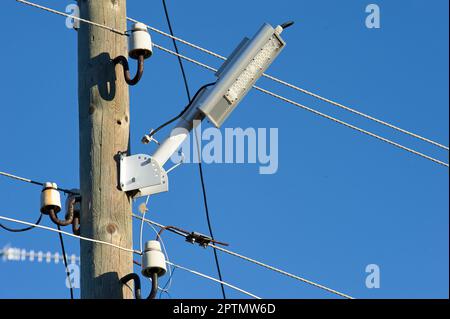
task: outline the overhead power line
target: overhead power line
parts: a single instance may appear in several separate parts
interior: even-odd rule
[[[61,233],[61,232],[58,233],[58,234],[62,252],[63,260],[66,272],[67,280],[69,284],[70,295],[70,299],[74,299],[74,295],[73,288],[70,276],[70,271],[69,271],[65,248],[63,237]],[[57,225],[57,228],[59,231],[61,230],[60,225]]]
[[[29,1],[21,0],[14,0],[16,1],[23,4],[36,8],[61,16],[73,18],[75,20],[95,26],[112,32],[121,35],[128,36],[128,33],[125,31],[121,31],[111,27],[98,23],[78,17],[74,16],[74,15],[63,12],[44,6]]]
[[[281,96],[268,90],[255,86],[254,88],[264,93],[288,103],[299,107],[340,124],[370,136],[406,151],[421,157],[448,168],[449,164],[402,145],[393,141],[370,132],[325,114]],[[79,21],[102,28],[121,35],[129,36],[126,31],[122,31],[84,19],[83,19],[55,10],[23,0],[15,0],[17,1],[43,10],[64,16],[73,18]],[[185,60],[200,66],[216,73],[217,69],[193,59],[165,48],[154,43],[153,46],[163,51],[179,57]]]
[[[268,74],[263,74],[263,77],[290,88],[317,99],[335,106],[367,119],[395,130],[402,133],[426,142],[443,149],[449,151],[449,147],[420,135],[404,129],[392,124],[369,115],[345,105],[322,96],[292,84]],[[185,40],[162,31],[149,25],[146,25],[148,29],[171,39],[177,41],[202,52],[225,61],[227,58],[221,55]],[[138,21],[132,18],[127,18],[128,21],[136,23]]]
[[[131,252],[142,256],[142,252],[135,250],[119,246],[111,243],[76,235],[63,231],[40,225],[33,224],[28,222],[7,217],[0,215],[0,220],[8,221],[30,226],[34,226],[44,230],[58,233],[75,238],[82,240],[96,243],[113,247],[127,252]],[[208,276],[204,274],[176,264],[168,261],[166,261],[167,264],[172,266],[192,273],[207,279],[217,282],[221,283],[235,290],[239,291],[255,298],[259,298],[257,296],[235,286],[223,281],[221,281],[212,277]]]
[[[15,233],[19,233],[28,231],[33,229],[36,226],[31,226],[23,228],[17,229],[11,228],[6,226],[1,223],[0,224],[0,228],[2,228],[7,231]],[[40,213],[38,218],[36,222],[34,223],[37,225],[39,225],[42,220],[43,215]]]
[[[277,94],[265,89],[255,85],[254,88],[259,91],[263,93],[271,96],[278,99],[306,110],[320,116],[357,131],[370,136],[406,151],[424,158],[433,162],[449,168],[449,164],[417,151],[413,149],[404,146],[398,143],[370,132],[348,123],[311,108]],[[178,56],[185,60],[202,67],[208,70],[213,72],[217,72],[217,69],[200,62],[193,59],[177,53],[166,48],[162,47],[158,45],[153,45],[157,48],[165,52],[173,55]]]
[[[219,280],[191,269],[175,264],[171,262],[166,262],[170,265],[171,265],[176,268],[187,271],[191,273],[202,277],[216,282],[231,288],[235,290],[250,296],[256,299],[261,299],[261,298],[251,293],[228,283],[222,280]]]
[[[348,299],[355,299],[348,295],[314,282],[309,280],[287,272],[277,268],[245,256],[231,251],[227,249],[211,244],[209,246],[215,249],[247,261],[276,272],[289,277],[303,282],[313,286]]]
[[[312,281],[290,273],[280,269],[261,262],[246,256],[239,254],[227,249],[218,246],[213,244],[212,242],[207,245],[215,250],[219,250],[230,255],[234,256],[262,267],[302,282],[311,285],[315,287],[337,295],[349,299],[354,299],[354,298],[346,294],[330,288]],[[166,230],[186,238],[186,234],[181,232],[176,229],[172,229],[157,222],[147,219],[141,217],[133,213],[133,217],[139,220],[144,220],[148,223],[162,229],[168,229]]]
[[[254,88],[264,93],[272,96],[283,101],[301,108],[320,116],[333,121],[354,130],[372,137],[396,147],[429,160],[442,166],[449,167],[449,164],[422,153],[410,148],[404,146],[398,143],[366,130],[360,128],[356,126],[323,113],[308,107],[277,94],[259,87]]]
[[[11,173],[4,172],[0,171],[0,175],[8,178],[24,182],[36,185],[43,186],[46,184],[43,182],[36,181],[26,178],[11,174]],[[64,193],[69,194],[76,195],[78,194],[70,190],[64,188],[58,187],[58,190]]]
[[[0,219],[3,220],[17,223],[30,226],[35,226],[33,227],[49,231],[63,234],[67,236],[79,239],[109,246],[128,252],[134,253],[139,255],[143,255],[140,251],[132,249],[119,246],[112,243],[107,242],[99,240],[89,238],[81,236],[75,235],[71,233],[45,226],[41,225],[32,224],[32,223],[3,216],[0,216]]]

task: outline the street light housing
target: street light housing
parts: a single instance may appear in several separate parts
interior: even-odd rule
[[[284,29],[279,26],[275,28],[266,23],[259,30],[252,39],[245,38],[233,52],[228,59],[216,73],[218,79],[215,86],[207,89],[202,95],[197,104],[198,109],[207,117],[209,121],[219,128],[230,115],[241,101],[247,94],[256,82],[273,62],[277,57],[286,45],[285,41],[279,36]]]

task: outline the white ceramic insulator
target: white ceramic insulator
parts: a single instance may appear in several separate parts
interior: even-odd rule
[[[129,56],[134,59],[137,59],[140,54],[143,54],[145,59],[149,58],[153,54],[152,46],[152,42],[150,34],[148,32],[146,25],[141,23],[135,23],[132,28],[130,37],[129,38]]]
[[[41,195],[41,212],[44,213],[48,213],[49,209],[54,209],[56,213],[60,211],[61,209],[61,201],[60,194],[57,189],[57,184],[48,182],[46,184],[45,182]]]
[[[142,257],[142,275],[146,277],[150,277],[152,273],[156,272],[158,275],[158,277],[162,276],[167,272],[166,264],[166,260],[164,255],[161,249],[161,244],[157,240],[153,240],[145,243],[144,251]]]

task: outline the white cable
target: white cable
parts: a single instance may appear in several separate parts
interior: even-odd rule
[[[107,242],[76,235],[63,231],[62,231],[45,226],[39,225],[7,217],[1,216],[0,215],[0,219],[3,220],[31,226],[53,232],[59,233],[75,238],[96,243],[110,246],[127,252],[131,252],[140,255],[142,255],[141,251],[139,251],[123,247]]]
[[[263,75],[263,76],[288,87],[301,92],[322,101],[338,107],[360,116],[367,119],[395,130],[402,133],[426,142],[443,149],[449,151],[449,147],[409,131],[401,128],[392,124],[376,118],[357,110],[344,105],[335,101],[331,100],[309,91],[293,85],[282,80],[266,74]]]
[[[214,249],[216,249],[231,255],[253,263],[255,264],[289,277],[303,282],[332,293],[349,299],[355,299],[348,295],[327,287],[319,284],[298,276],[279,269],[275,267],[266,264],[250,258],[239,254],[229,250],[215,245],[210,243],[209,246]],[[152,224],[160,228],[166,228],[165,226],[157,222],[146,219],[145,221],[150,224]],[[140,219],[143,217],[133,214],[133,218]]]
[[[165,228],[165,226],[154,221],[147,219],[145,219],[143,220],[151,225],[154,225],[158,227],[159,228]],[[136,219],[141,220],[144,219],[140,216],[136,214],[132,214],[132,218],[133,216]]]
[[[14,0],[16,1],[23,4],[43,10],[48,12],[66,17],[69,17],[74,19],[75,20],[99,27],[120,35],[129,36],[126,32],[118,30],[114,28],[98,23],[78,17],[75,16],[71,14],[67,14],[67,13],[52,9],[29,1],[21,0]]]
[[[446,167],[450,165],[446,163],[424,154],[380,136],[340,120],[332,117],[320,112],[283,97],[270,91],[264,89],[254,85],[254,88],[264,93],[288,103],[298,106],[315,114],[331,120],[352,129],[370,136],[411,153],[419,156]],[[179,57],[185,60],[203,67],[214,72],[218,70],[205,64],[165,48],[154,43],[153,46],[163,51]],[[71,15],[23,0],[15,0],[17,1],[43,10],[68,17],[74,17]],[[113,28],[84,19],[76,18],[79,21],[103,28],[118,34],[128,36],[127,32],[120,31]],[[424,140],[431,141],[426,139],[422,138]],[[434,145],[441,145],[437,143]],[[283,82],[279,80],[281,84]]]
[[[239,254],[218,246],[211,244],[208,245],[213,248],[231,255],[237,257],[268,269],[284,275],[289,277],[303,282],[313,286],[324,290],[348,299],[355,299],[348,295],[327,287],[316,283],[306,279],[292,274],[277,268],[255,260],[245,256]]]
[[[424,158],[438,164],[444,166],[448,168],[449,164],[417,151],[413,149],[404,146],[400,144],[388,139],[348,123],[318,111],[291,100],[272,92],[257,86],[254,86],[254,88],[264,93],[272,96],[283,101],[291,104],[306,110],[320,116],[333,121],[337,123],[345,126],[349,128],[372,137],[396,147],[406,151]]]
[[[41,229],[54,232],[59,233],[82,240],[88,241],[113,247],[127,252],[131,252],[142,256],[142,252],[127,248],[122,247],[111,243],[106,242],[85,237],[79,236],[73,234],[48,227],[27,222],[7,217],[1,216],[0,214],[0,219],[6,221],[13,222],[30,226],[34,226]],[[196,271],[175,264],[167,260],[166,263],[172,266],[192,273],[210,280],[221,283],[233,289],[241,292],[255,298],[260,299],[260,298],[244,290],[225,282],[219,280]]]
[[[15,175],[0,171],[0,175],[17,180],[29,183],[34,182],[30,179],[29,179],[21,177]]]
[[[252,87],[261,92],[281,100],[287,103],[292,104],[320,116],[357,131],[370,136],[406,151],[424,158],[433,162],[449,168],[449,164],[419,152],[388,139],[380,136],[338,119],[308,107],[277,94],[255,85]],[[217,69],[204,64],[200,62],[177,53],[173,51],[162,47],[158,45],[154,44],[155,47],[163,51],[168,53],[179,57],[189,62],[193,63],[209,70],[213,72],[217,72]]]
[[[235,286],[228,283],[215,278],[209,276],[191,269],[175,264],[171,262],[167,262],[167,264],[174,266],[173,267],[181,269],[199,276],[216,282],[222,284],[242,293],[243,293],[256,299],[261,299],[261,298],[249,292]]]
[[[348,111],[357,115],[373,121],[377,123],[426,142],[448,151],[449,151],[449,147],[414,133],[406,130],[394,125],[384,121],[342,104],[314,93],[305,89],[299,87],[280,79],[275,77],[268,74],[263,74],[263,76],[275,82],[310,96]],[[155,32],[191,47],[195,49],[220,59],[225,61],[227,58],[221,55],[214,52],[172,35],[155,28],[149,25],[146,25],[148,29]],[[140,21],[130,18],[127,18],[127,20],[136,23]]]
[[[140,225],[140,233],[139,237],[140,241],[139,244],[140,242],[140,251],[143,251],[143,231],[144,221],[146,213],[146,211],[145,209],[142,213],[142,219]]]

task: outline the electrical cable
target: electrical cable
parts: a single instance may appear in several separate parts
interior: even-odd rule
[[[139,246],[140,251],[143,251],[143,229],[144,223],[146,212],[147,211],[143,211],[142,214],[143,215],[142,218],[140,225],[139,244],[140,242]]]
[[[345,110],[362,117],[397,131],[428,143],[443,149],[449,151],[449,147],[399,127],[387,122],[381,120],[357,110],[332,100],[319,95],[308,90],[304,89],[268,74],[263,74],[262,76],[270,80],[287,87],[327,103]],[[221,55],[185,40],[174,36],[149,25],[146,25],[148,29],[155,32],[191,47],[202,52],[225,61],[228,59]],[[127,20],[136,23],[140,21],[128,17]],[[293,24],[287,23],[286,22],[285,29]]]
[[[364,133],[385,142],[441,165],[449,168],[449,164],[436,159],[392,141],[361,129],[355,126],[342,121],[290,100],[283,97],[270,91],[254,86],[254,88],[264,93],[288,103],[298,106],[306,110],[334,121],[335,122]],[[15,1],[37,8],[56,14],[72,18],[84,23],[99,27],[124,36],[130,36],[127,33],[89,20],[79,18],[72,15],[33,3],[28,1],[20,0]],[[365,116],[361,112],[351,109],[340,104],[319,96],[271,76],[265,74],[264,76],[270,79],[299,91],[340,107],[346,108],[356,114],[363,116]],[[153,46],[158,49],[176,56],[214,72],[218,70],[217,69],[188,57],[182,55],[153,43]],[[397,127],[382,121],[378,120],[379,123],[400,131],[403,133],[407,134],[445,149],[449,151],[448,147]],[[185,44],[222,59],[226,61],[226,58],[207,50],[194,45],[184,40],[175,37],[171,37],[174,39]],[[168,34],[147,25],[147,27],[151,30],[167,36]],[[138,21],[130,18],[126,18],[130,21]],[[376,120],[366,115],[365,118]]]
[[[398,143],[353,125],[306,106],[265,89],[255,85],[252,87],[263,93],[278,99],[282,101],[296,106],[315,114],[335,122],[342,125],[346,127],[375,138],[386,143],[408,152],[426,159],[440,165],[444,166],[448,168],[449,164],[427,155],[410,148],[404,146]],[[155,47],[165,52],[179,57],[187,61],[202,67],[208,70],[214,72],[218,70],[205,64],[188,57],[184,56],[166,48],[154,44],[154,48]]]
[[[44,226],[39,225],[35,225],[37,229],[38,228],[45,230],[59,233],[75,238],[77,238],[81,240],[88,241],[113,247],[121,250],[134,253],[142,256],[142,252],[119,246],[114,244],[85,237],[75,235],[70,233]],[[303,281],[310,284],[310,281],[306,281],[302,278],[283,271],[244,256],[233,252],[223,248],[215,246],[210,244],[211,248],[217,249],[261,266],[263,266],[269,270],[273,270],[285,275],[294,279]],[[175,264],[167,260],[166,264],[173,266],[173,267],[188,271],[203,277],[223,284],[231,288],[244,293],[253,297],[258,298],[258,297],[243,290],[227,283],[208,276],[203,274]],[[25,225],[34,225],[34,224],[28,222],[15,219],[3,216],[0,215],[0,219]],[[314,287],[324,287],[325,290],[335,293],[342,296],[347,296],[352,299],[354,299],[347,295],[343,294],[331,289],[315,283]],[[145,221],[154,225],[158,227],[165,227],[160,224],[146,219]],[[136,265],[141,266],[139,262],[133,261]],[[138,216],[133,214],[133,217],[138,218]]]
[[[149,134],[145,136],[146,141],[150,141],[153,136],[165,127],[171,124],[183,116],[195,100],[203,90],[210,86],[214,85],[217,82],[213,82],[202,86],[196,93],[193,98],[178,115],[167,121],[154,130],[152,130]]]
[[[21,0],[14,0],[17,2],[36,8],[55,14],[66,17],[85,23],[104,29],[120,35],[126,36],[130,36],[129,35],[126,31],[121,31],[111,27],[85,19],[69,14],[40,5],[37,4],[29,1]]]
[[[185,88],[188,98],[189,101],[191,101],[190,91],[184,66],[181,59],[178,59],[179,64],[182,75]],[[175,35],[174,34],[170,17],[168,11],[167,7],[166,2],[165,0],[162,0],[162,2],[166,19],[170,32],[171,35]],[[179,51],[178,46],[175,40],[173,39],[172,39],[175,50],[179,55]]]
[[[326,291],[340,296],[349,299],[355,299],[348,295],[330,288],[322,285],[301,277],[269,265],[256,260],[234,252],[230,250],[217,246],[212,243],[207,245],[215,250],[219,250],[232,256],[239,258],[257,265],[267,269],[278,273],[288,277],[308,284]],[[160,228],[161,229],[165,229],[185,238],[187,236],[182,233],[178,232],[174,229],[168,228],[168,227],[154,221],[146,219],[145,221],[149,224]],[[140,216],[133,214],[132,216],[137,219],[141,218]]]
[[[42,220],[43,217],[42,212],[39,216],[39,217],[35,223],[36,224],[32,226],[31,226],[19,229],[14,229],[6,226],[1,223],[0,222],[0,227],[7,231],[15,233],[25,232],[30,230],[36,227],[35,225],[37,225],[39,225]]]
[[[169,299],[171,299],[171,295],[169,293],[170,287],[172,283],[173,278],[176,268],[174,268],[170,265],[168,265],[169,267],[167,268],[172,269],[172,270],[169,276],[169,278],[166,283],[162,288],[160,291],[159,299],[162,299],[162,294],[165,293],[168,295]]]
[[[239,258],[255,264],[286,276],[300,281],[329,292],[338,295],[347,299],[355,299],[348,295],[327,287],[319,284],[298,276],[291,274],[287,272],[261,262],[255,260],[245,256],[238,254],[227,249],[210,244],[209,246],[215,249],[215,250],[219,250],[226,253]]]
[[[117,245],[103,241],[81,236],[79,236],[60,230],[40,225],[35,225],[36,227],[41,229],[58,233],[75,238],[82,240],[93,242],[99,244],[110,246],[121,250],[134,253],[138,255],[142,255],[142,252],[127,248]],[[167,260],[166,264],[185,270],[202,277],[225,285],[235,290],[239,291],[252,297],[260,299],[260,298],[244,290],[230,284],[221,280],[219,280],[188,268],[180,266],[171,262]],[[24,221],[0,215],[0,219],[20,224],[32,226],[34,224]],[[134,261],[134,263],[140,266],[140,264]]]
[[[215,241],[215,237],[214,237],[212,228],[211,223],[209,211],[208,204],[207,200],[206,187],[203,174],[203,168],[201,164],[200,155],[199,156],[199,170],[202,188],[203,199],[205,210],[208,227],[210,236],[213,241]],[[218,274],[220,280],[223,281],[222,277],[220,265],[217,252],[216,250],[213,250],[214,257]],[[222,290],[223,299],[227,299],[226,296],[224,286],[225,285],[221,284],[221,292]],[[200,152],[198,142],[198,136],[197,136],[194,131],[194,135],[196,136],[197,148],[198,152]]]
[[[37,181],[36,181],[26,178],[11,174],[6,172],[0,171],[0,175],[5,177],[20,181],[36,185],[43,186],[45,185],[45,183]],[[62,192],[66,194],[75,195],[79,195],[79,194],[70,190],[64,188],[58,187],[58,189],[57,190]],[[17,1],[19,0],[15,0]]]
[[[63,259],[65,267],[67,278],[67,280],[69,284],[70,294],[70,298],[73,299],[74,299],[73,288],[68,267],[67,258],[64,243],[63,238],[61,232],[59,232],[58,235],[59,235],[59,239],[62,251]],[[60,226],[61,225],[57,225],[58,230],[61,231]]]
[[[198,165],[199,169],[199,173],[202,187],[203,199],[207,221],[209,231],[210,235],[213,240],[215,239],[213,234],[210,217],[207,200],[206,189],[203,173],[203,169],[202,165],[201,156],[199,156],[199,161]],[[178,56],[178,60],[182,74],[189,103],[193,103],[194,99],[191,99],[190,92],[186,75],[182,59]],[[165,0],[162,0],[163,5],[166,18],[170,33],[173,37],[174,34],[169,13],[167,7]],[[213,250],[215,262],[218,274],[220,280],[222,280],[222,275],[219,261],[216,250]],[[173,38],[173,43],[176,53],[180,55],[177,43]],[[225,289],[223,284],[221,284],[221,288],[223,299],[226,299]],[[198,140],[198,136],[194,133],[198,147]],[[200,151],[197,146],[198,153]]]
[[[45,226],[41,225],[33,224],[32,223],[3,216],[0,215],[0,220],[4,220],[6,221],[13,222],[25,225],[32,226],[36,227],[36,228],[63,234],[70,237],[76,238],[82,240],[105,245],[113,247],[124,251],[133,253],[138,255],[142,255],[142,252],[137,250],[132,249],[123,247],[115,244],[103,241],[85,237],[77,235],[71,233]]]
[[[204,274],[188,268],[186,267],[181,266],[174,263],[170,262],[167,261],[166,263],[171,265],[176,268],[189,272],[196,275],[224,285],[230,288],[245,294],[256,299],[263,299],[249,292],[230,284],[222,280],[217,279]]]
[[[257,299],[261,299],[261,298],[251,293],[240,288],[230,284],[224,281],[222,281],[207,275],[191,269],[176,264],[172,262],[166,261],[166,264],[171,266],[175,269],[180,268],[178,269],[184,270],[191,273],[196,275],[207,279],[218,283],[223,283],[224,285],[242,293]],[[138,266],[141,266],[140,262],[134,261],[132,262]],[[163,290],[160,287],[159,290]]]

